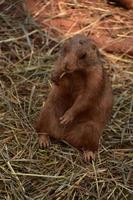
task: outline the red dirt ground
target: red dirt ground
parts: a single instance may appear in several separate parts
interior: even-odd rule
[[[41,25],[44,31],[46,31],[53,37],[60,40],[80,32],[84,32],[85,34],[90,36],[96,42],[99,47],[108,52],[126,54],[133,55],[133,10],[127,10],[123,8],[112,6],[114,5],[109,5],[102,0],[89,0],[91,1],[85,0],[74,1],[64,0],[60,1],[60,0],[43,1],[39,0],[38,1],[34,0],[26,0],[26,7],[29,12],[37,22]]]

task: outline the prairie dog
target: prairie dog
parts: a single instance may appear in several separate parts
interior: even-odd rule
[[[100,59],[100,54],[96,45],[87,37],[81,34],[78,34],[67,40],[62,47],[58,58],[55,64],[51,77],[53,83],[52,87],[45,104],[41,110],[40,115],[37,121],[36,129],[38,133],[39,137],[39,143],[41,148],[50,146],[50,138],[56,138],[54,139],[64,140],[84,153],[84,159],[87,161],[94,159],[95,153],[98,150],[99,140],[105,126],[110,116],[112,108],[113,102],[113,97],[111,85],[107,74],[103,68],[102,63]]]

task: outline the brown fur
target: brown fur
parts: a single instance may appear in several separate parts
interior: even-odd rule
[[[98,150],[99,139],[101,135],[109,117],[112,109],[112,91],[110,82],[107,75],[102,66],[98,49],[92,41],[83,35],[76,35],[66,41],[61,50],[59,57],[57,61],[51,78],[54,83],[51,89],[51,91],[45,104],[41,111],[37,124],[37,132],[41,135],[44,133],[49,136],[53,138],[66,141],[70,144],[77,148],[85,151],[86,150],[94,152]],[[66,73],[63,75],[64,71]]]
[[[108,2],[112,1],[113,2],[117,3],[117,4],[122,6],[128,9],[133,9],[133,0],[108,0]]]

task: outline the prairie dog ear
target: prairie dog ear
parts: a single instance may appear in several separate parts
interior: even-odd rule
[[[70,49],[70,42],[68,38],[61,46],[60,49],[60,54],[63,55],[67,53]]]

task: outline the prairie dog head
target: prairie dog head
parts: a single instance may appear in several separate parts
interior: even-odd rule
[[[61,79],[68,73],[72,73],[76,71],[79,71],[88,70],[92,67],[98,64],[100,59],[99,56],[99,52],[97,47],[93,41],[87,37],[82,34],[77,34],[71,38],[67,39],[62,46],[60,50],[60,53],[54,68],[51,79],[52,79],[53,82],[59,81]]]

